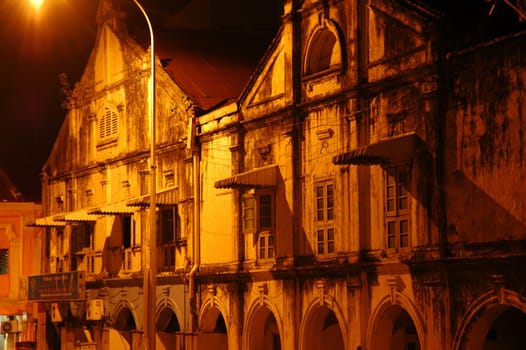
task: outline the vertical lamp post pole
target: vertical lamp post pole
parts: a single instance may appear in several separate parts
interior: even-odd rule
[[[155,148],[156,143],[155,120],[155,100],[156,96],[155,91],[155,61],[154,38],[151,22],[145,10],[137,0],[132,0],[141,11],[147,23],[150,36],[150,76],[148,90],[150,146],[150,188],[149,217],[150,221],[149,230],[146,230],[146,236],[143,240],[142,248],[143,284],[143,334],[142,341],[144,350],[155,350],[156,345],[155,328],[156,284],[156,275],[157,271],[156,260],[156,171]]]

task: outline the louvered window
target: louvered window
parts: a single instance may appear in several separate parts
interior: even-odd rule
[[[105,139],[117,135],[118,131],[118,116],[116,112],[106,106],[104,114],[100,117],[99,122],[99,139]]]

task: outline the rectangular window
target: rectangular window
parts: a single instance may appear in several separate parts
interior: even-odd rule
[[[133,234],[133,223],[132,216],[122,216],[122,228],[123,240],[122,244],[124,249],[133,247],[132,246]]]
[[[180,238],[180,219],[178,213],[177,206],[171,206],[167,207],[164,207],[159,210],[157,216],[157,237],[158,243],[162,244],[167,243],[173,243],[177,242]]]
[[[158,269],[161,271],[171,271],[175,266],[175,252],[178,242],[181,238],[180,233],[181,228],[180,225],[180,219],[178,213],[177,206],[171,206],[167,207],[164,207],[159,210],[157,219],[158,219],[157,233],[158,237],[160,259],[158,263]]]
[[[254,196],[248,196],[243,198],[243,232],[255,232],[255,219],[256,201]]]
[[[405,166],[392,167],[386,171],[385,186],[385,209],[386,231],[386,243],[388,249],[399,249],[409,247],[409,197],[407,188],[409,183],[409,168]]]
[[[327,181],[317,183],[315,187],[316,203],[316,229],[317,251],[318,255],[326,255],[335,253],[335,234],[334,221],[335,217],[334,198],[334,186],[332,182]]]
[[[271,232],[266,231],[259,233],[258,246],[258,261],[272,261],[275,257],[274,253],[275,249],[274,242],[274,236]]]
[[[3,249],[0,249],[0,275],[7,274],[8,274],[8,270],[9,264],[8,265],[9,259],[9,250],[5,248],[1,248]]]
[[[62,256],[64,253],[64,231],[62,227],[58,228],[57,229],[56,235],[57,237],[56,239],[57,255]]]
[[[85,264],[85,272],[94,273],[95,250],[94,227],[94,223],[80,223],[73,225],[72,230],[71,243],[72,241],[72,252],[75,258],[71,262],[71,271],[77,271],[80,267],[83,261]]]
[[[269,191],[265,191],[248,194],[243,197],[243,231],[246,233],[255,233],[257,236],[257,257],[260,262],[265,262],[275,259],[275,246],[274,223],[275,218],[274,199],[274,193]]]

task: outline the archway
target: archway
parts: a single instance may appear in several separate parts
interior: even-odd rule
[[[133,315],[131,310],[127,307],[121,307],[114,318],[113,327],[108,330],[108,340],[111,345],[112,350],[134,350],[134,344],[138,342],[134,338],[134,334],[136,330],[136,323]]]
[[[399,305],[391,305],[385,309],[377,323],[374,332],[374,336],[371,340],[371,349],[402,350],[418,350],[422,349],[419,338],[417,329],[411,317],[407,311]]]
[[[526,335],[523,333],[526,328],[526,314],[522,311],[516,308],[505,305],[498,305],[487,310],[476,320],[468,331],[463,349],[478,350],[513,350],[526,349]]]
[[[173,349],[175,350],[180,348],[179,340],[177,334],[181,329],[176,313],[169,307],[164,307],[158,314],[156,321],[156,341],[157,339],[156,348],[159,349]]]
[[[276,319],[271,311],[266,305],[258,309],[254,314],[250,323],[250,327],[248,330],[248,350],[281,350],[281,340],[279,332],[279,328]]]
[[[335,313],[325,305],[321,305],[315,308],[308,316],[308,320],[303,333],[302,350],[320,350],[324,349],[343,350],[345,349],[343,334],[339,324]]]
[[[199,348],[210,349],[224,350],[228,349],[228,338],[226,322],[221,312],[215,307],[210,307],[203,315],[200,326],[199,343]]]

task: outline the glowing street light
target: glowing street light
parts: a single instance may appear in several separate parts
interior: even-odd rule
[[[149,18],[145,10],[137,0],[132,0],[141,11],[147,23],[150,36],[150,78],[148,91],[149,111],[150,145],[150,223],[150,229],[146,237],[142,234],[143,240],[142,248],[143,273],[143,350],[155,350],[156,343],[155,336],[156,276],[157,269],[156,264],[156,179],[155,143],[156,139],[155,126],[155,57],[153,29]]]
[[[31,5],[36,9],[39,10],[43,3],[43,0],[30,0]]]
[[[156,141],[155,122],[155,106],[156,102],[155,91],[155,57],[153,29],[149,18],[146,12],[138,0],[132,0],[142,13],[147,24],[150,36],[150,76],[147,95],[149,108],[148,115],[150,143],[150,200],[149,207],[150,213],[149,232],[142,236],[143,293],[143,350],[155,350],[155,335],[156,275],[157,271],[156,260],[156,173],[155,143]],[[43,0],[29,0],[32,6],[38,11],[43,4]]]

